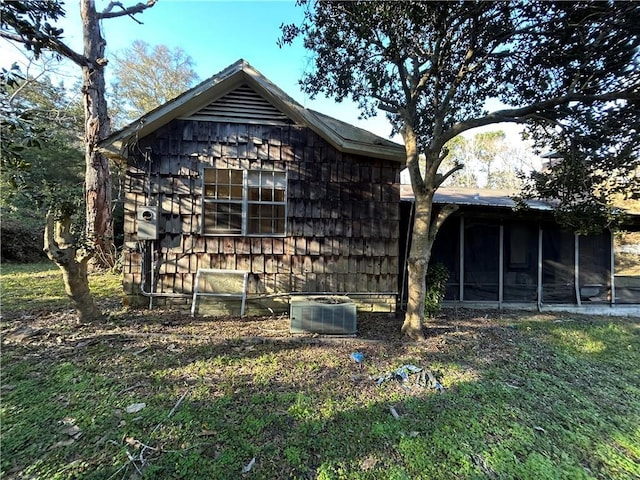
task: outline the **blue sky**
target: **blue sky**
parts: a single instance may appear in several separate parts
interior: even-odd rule
[[[107,42],[107,59],[114,53],[130,46],[134,40],[142,40],[151,45],[165,44],[170,48],[181,47],[195,62],[195,69],[202,80],[214,75],[239,59],[243,58],[305,107],[311,108],[388,138],[392,128],[383,114],[365,121],[358,119],[359,113],[357,107],[350,102],[336,103],[333,99],[319,98],[312,100],[300,91],[297,83],[310,62],[309,52],[304,49],[300,39],[292,46],[278,47],[276,43],[280,35],[280,24],[299,22],[303,17],[303,7],[295,7],[295,0],[233,1],[211,0],[159,0],[156,5],[135,16],[144,24],[140,25],[128,16],[102,20],[103,35]],[[59,25],[63,28],[66,42],[77,51],[82,51],[81,25],[78,1],[66,0],[65,5],[67,16]],[[9,61],[17,52],[3,41],[0,45],[0,67],[8,67]],[[103,10],[110,3],[105,0],[96,0],[97,10]],[[80,77],[80,70],[72,65],[67,70],[74,76]],[[122,0],[123,5],[131,6],[142,0]]]
[[[390,136],[391,128],[383,113],[366,120],[359,120],[359,111],[353,103],[345,101],[340,104],[321,96],[313,100],[299,89],[298,82],[306,69],[310,68],[310,53],[304,49],[300,39],[292,45],[281,48],[276,45],[282,23],[298,23],[303,17],[303,7],[296,7],[295,0],[234,0],[158,0],[157,4],[135,17],[144,24],[138,24],[128,16],[102,20],[103,35],[107,42],[107,59],[114,53],[130,46],[134,40],[142,40],[153,46],[163,44],[171,48],[180,47],[193,58],[198,75],[203,80],[217,73],[242,57],[301,104],[370,131],[386,138]],[[64,29],[65,41],[78,52],[82,51],[81,25],[78,0],[67,0],[65,4],[67,15],[58,25]],[[17,57],[17,49],[0,38],[0,67],[7,68]],[[490,129],[504,129],[513,141],[518,141],[517,125],[494,125]],[[70,64],[66,70],[71,74],[71,80],[81,77],[79,68]],[[109,2],[105,0],[96,0],[97,10],[104,10]],[[122,0],[124,6],[131,6],[143,0]],[[401,142],[401,138],[395,137],[395,141]]]

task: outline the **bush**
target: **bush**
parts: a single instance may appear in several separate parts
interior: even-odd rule
[[[428,318],[433,318],[441,311],[441,303],[444,298],[446,290],[446,285],[449,278],[449,272],[446,266],[440,263],[437,263],[433,265],[429,265],[426,276],[425,316]]]
[[[24,215],[20,220],[13,215],[5,215],[2,221],[1,236],[1,262],[31,263],[40,262],[47,259],[46,255],[43,251],[44,227],[44,221]]]

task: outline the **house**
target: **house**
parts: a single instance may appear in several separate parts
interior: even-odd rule
[[[406,260],[412,225],[412,197],[410,188],[401,195],[400,172],[406,156],[403,146],[301,106],[242,59],[187,92],[152,111],[100,143],[103,152],[126,167],[125,181],[123,279],[125,300],[131,304],[184,306],[192,311],[213,301],[216,310],[253,314],[288,309],[290,300],[308,295],[346,295],[362,310],[393,312],[406,301]],[[516,211],[509,192],[468,191],[441,188],[435,195],[434,205],[457,204],[460,209],[445,222],[434,244],[431,262],[441,262],[451,271],[445,299],[450,305],[527,308],[639,313],[640,283],[637,276],[616,273],[611,233],[586,238],[564,231],[555,223],[550,205],[531,201],[528,211]]]
[[[124,290],[127,303],[147,302],[151,305],[190,305],[197,300],[219,300],[232,304],[240,294],[249,312],[258,312],[283,306],[277,302],[299,294],[347,294],[362,309],[395,312],[399,281],[400,170],[406,157],[403,146],[301,106],[242,59],[226,69],[111,135],[99,146],[106,155],[126,165],[124,219]],[[195,291],[204,297],[196,300]]]
[[[448,204],[458,205],[458,211],[447,219],[438,234],[432,250],[431,264],[442,263],[450,272],[444,304],[462,306],[574,311],[608,314],[640,315],[640,276],[616,268],[614,239],[609,230],[595,236],[580,236],[562,229],[554,220],[553,209],[550,204],[540,201],[529,201],[527,210],[516,209],[513,197],[515,192],[450,188],[439,188],[434,197],[435,208]],[[410,238],[413,197],[410,185],[402,185],[401,238]],[[638,231],[640,216],[634,215],[629,218],[628,229]],[[401,302],[406,302],[406,283],[399,290]],[[402,241],[401,258],[406,258],[406,250],[402,246],[410,243]],[[636,256],[636,265],[640,265],[640,244]]]

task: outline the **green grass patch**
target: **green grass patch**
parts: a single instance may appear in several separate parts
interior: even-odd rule
[[[5,324],[1,362],[2,422],[0,470],[1,478],[64,479],[160,479],[243,478],[243,468],[252,467],[244,477],[258,479],[301,478],[336,479],[640,479],[640,330],[637,320],[579,316],[527,314],[457,318],[454,311],[424,345],[348,340],[333,342],[274,337],[264,342],[245,339],[235,331],[224,332],[222,321],[201,322],[167,313],[142,311],[116,313],[109,323],[72,329],[66,324],[32,322],[41,333],[21,340],[10,334],[25,324],[16,321]],[[430,369],[445,387],[445,392],[388,381],[376,386],[375,378],[408,362]],[[365,352],[363,369],[348,358],[355,349]],[[128,414],[126,407],[143,402],[143,409]]]
[[[3,314],[9,313],[68,308],[74,308],[65,292],[61,271],[54,263],[50,262],[30,264],[3,264],[0,270],[0,300]],[[90,290],[96,298],[120,298],[122,294],[121,275],[117,273],[98,273],[89,275]]]

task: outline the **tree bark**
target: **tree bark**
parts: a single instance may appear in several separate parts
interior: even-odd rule
[[[83,84],[82,89],[85,120],[85,151],[86,173],[85,185],[86,207],[86,235],[92,246],[94,255],[93,262],[95,266],[112,267],[115,262],[115,250],[113,242],[113,230],[111,196],[111,177],[108,159],[96,150],[96,145],[110,134],[110,122],[107,109],[104,69],[106,62],[104,55],[106,43],[101,34],[100,23],[94,0],[81,0],[81,15],[83,26],[84,55],[90,62],[82,67]]]
[[[426,153],[427,173],[424,178],[420,172],[416,136],[411,127],[405,124],[403,135],[407,157],[407,164],[414,193],[415,210],[411,245],[408,258],[408,295],[407,312],[400,332],[415,340],[421,341],[425,340],[423,328],[425,317],[426,276],[428,265],[430,260],[432,247],[439,229],[449,215],[453,213],[457,208],[451,205],[444,206],[433,220],[433,197],[439,185],[436,173],[437,167],[440,162],[439,149]]]
[[[426,274],[431,252],[429,241],[429,228],[432,206],[430,201],[423,195],[415,194],[415,211],[412,238],[408,261],[408,299],[407,310],[404,322],[401,328],[402,333],[415,340],[425,340],[423,329],[426,288]]]
[[[55,215],[51,211],[47,214],[44,238],[44,250],[49,258],[56,263],[63,273],[63,279],[66,293],[72,301],[78,313],[78,323],[85,323],[103,319],[102,315],[95,303],[89,289],[87,268],[90,255],[86,250],[77,247],[71,233],[71,222],[69,214],[63,213],[60,219],[54,219]]]

